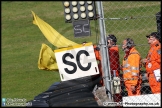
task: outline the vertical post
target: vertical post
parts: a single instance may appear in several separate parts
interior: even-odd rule
[[[156,16],[157,28],[157,32],[159,36],[159,37],[161,41],[161,11],[157,13],[156,12]]]
[[[101,61],[102,65],[102,69],[104,74],[104,84],[107,90],[109,91],[108,94],[109,99],[110,99],[112,98],[110,93],[111,91],[111,86],[110,77],[111,73],[110,75],[110,70],[109,65],[110,67],[109,63],[108,58],[109,60],[108,53],[107,44],[105,34],[106,34],[104,26],[105,26],[104,23],[104,18],[102,6],[101,1],[97,1],[96,3],[97,3],[98,14],[99,16],[98,20],[99,20],[100,36],[101,52],[101,57],[102,57]]]

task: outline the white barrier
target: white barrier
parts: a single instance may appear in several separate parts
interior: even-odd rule
[[[161,100],[160,102],[161,98],[161,93],[157,93],[159,94],[151,94],[143,95],[135,96],[131,96],[123,97],[123,102],[122,103],[123,107],[141,107],[145,106],[152,107],[157,107],[161,106]]]

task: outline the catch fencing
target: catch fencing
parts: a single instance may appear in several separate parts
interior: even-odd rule
[[[149,49],[149,45],[147,41],[146,35],[150,34],[152,32],[160,32],[161,27],[158,23],[159,20],[160,20],[161,23],[161,19],[158,19],[156,19],[160,17],[156,14],[161,11],[161,2],[159,1],[103,1],[102,3],[104,15],[104,17],[106,36],[110,34],[114,34],[117,38],[117,45],[119,46],[119,50],[120,64],[122,64],[122,62],[124,55],[124,51],[122,51],[122,41],[127,38],[130,38],[134,40],[136,49],[138,50],[142,58],[146,58]],[[142,82],[141,87],[141,94],[144,95],[148,94],[152,94],[147,77],[146,76],[146,72],[144,67],[142,67],[141,74],[141,78]],[[122,84],[123,80],[124,79],[120,78],[121,86],[121,91],[122,97],[123,97],[128,96],[127,92],[123,83]],[[119,102],[121,98],[121,97],[117,97]],[[111,83],[114,80],[110,80]],[[122,70],[120,73],[122,74]]]

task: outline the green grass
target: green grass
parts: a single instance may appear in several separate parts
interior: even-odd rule
[[[31,2],[27,1],[24,2],[12,1],[9,2],[3,1],[1,5],[2,6],[1,17],[2,24],[1,25],[2,28],[1,45],[2,50],[1,55],[2,69],[1,67],[2,95],[3,98],[26,98],[27,100],[31,100],[37,95],[48,89],[49,86],[55,82],[60,81],[60,77],[58,71],[54,71],[38,70],[38,59],[40,50],[42,43],[46,44],[53,49],[55,49],[53,45],[49,43],[37,26],[32,23],[33,18],[32,15],[31,10],[42,19],[49,24],[61,34],[67,38],[77,43],[80,43],[84,41],[96,43],[97,42],[96,37],[98,37],[99,39],[100,31],[96,32],[96,26],[99,30],[98,21],[90,21],[91,27],[91,36],[83,38],[74,38],[73,25],[70,23],[65,23],[63,8],[62,2],[54,2],[50,1],[44,2],[35,1]],[[118,44],[122,44],[121,43],[124,38],[129,36],[134,37],[137,35],[137,31],[139,31],[138,34],[139,38],[142,37],[139,41],[137,38],[134,38],[136,43],[140,44],[147,43],[145,39],[144,35],[152,31],[156,30],[156,23],[154,18],[150,19],[130,20],[121,20],[113,21],[109,20],[105,22],[106,24],[107,33],[115,33],[119,39]],[[146,5],[144,1],[139,7],[132,6],[126,7],[129,6],[125,3],[119,2],[121,3],[115,2],[107,2],[103,4],[104,6],[111,5],[113,8],[106,10],[108,8],[104,8],[106,18],[107,16],[115,17],[122,17],[134,15],[134,16],[138,16],[141,14],[144,16],[148,15],[152,15],[160,10],[160,2],[154,4],[153,6],[151,2]],[[146,56],[148,48],[143,52],[143,47],[137,47],[142,54],[142,56]],[[123,52],[120,52],[120,56],[123,57]],[[148,11],[148,9],[153,9],[153,11]],[[120,6],[125,8],[118,9]],[[119,14],[123,12],[125,14]]]

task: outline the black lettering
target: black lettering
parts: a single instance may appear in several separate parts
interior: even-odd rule
[[[89,56],[89,53],[88,52],[84,50],[80,50],[77,54],[76,59],[78,66],[81,70],[86,71],[90,69],[91,65],[91,62],[90,64],[89,62],[87,67],[83,67],[80,62],[80,55],[82,54],[86,54],[84,55]]]
[[[70,61],[67,61],[66,58],[67,57],[69,56],[72,60],[74,57],[72,54],[68,53],[67,53],[63,55],[62,59],[63,63],[74,67],[74,69],[73,70],[69,70],[66,68],[63,69],[69,74],[72,74],[76,72],[77,68],[76,64]]]

